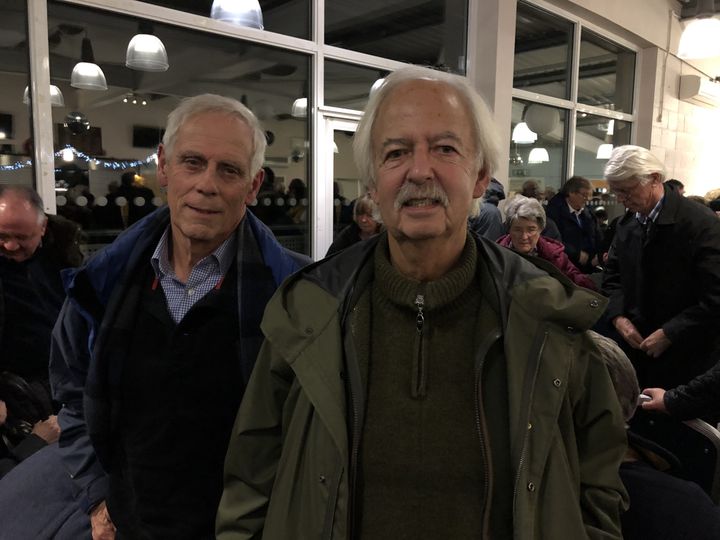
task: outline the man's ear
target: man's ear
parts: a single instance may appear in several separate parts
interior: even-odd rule
[[[168,187],[168,178],[166,173],[167,161],[167,155],[163,144],[161,143],[158,148],[158,153],[157,176],[158,182],[161,187]]]
[[[263,182],[265,174],[265,170],[261,168],[252,179],[252,186],[251,190],[247,195],[244,202],[248,205],[252,204],[255,201],[260,188]]]
[[[479,198],[483,196],[489,185],[490,179],[489,175],[483,167],[479,172],[474,186],[473,193],[473,198]]]

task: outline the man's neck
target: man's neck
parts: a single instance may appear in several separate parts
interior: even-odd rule
[[[397,239],[389,235],[389,247],[391,263],[405,277],[424,282],[437,280],[444,275],[456,265],[462,253],[467,237],[467,231],[465,228],[450,238],[435,238],[424,240]]]
[[[178,280],[185,284],[195,265],[201,260],[212,253],[219,245],[215,245],[208,242],[202,242],[192,241],[184,237],[178,237],[173,231],[168,248],[168,259]]]

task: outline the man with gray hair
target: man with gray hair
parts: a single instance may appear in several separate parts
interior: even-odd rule
[[[642,387],[674,387],[687,382],[710,367],[711,352],[720,344],[720,334],[716,331],[720,326],[720,223],[710,210],[683,197],[675,190],[663,184],[665,177],[664,166],[649,150],[638,146],[626,145],[614,149],[605,168],[605,176],[611,191],[629,211],[619,220],[603,278],[602,290],[610,299],[606,315],[620,336],[620,340],[635,366]]]
[[[79,270],[65,277],[68,296],[53,334],[51,380],[56,398],[64,404],[59,416],[62,432],[60,447],[65,466],[77,486],[79,503],[90,515],[94,539],[121,538],[213,539],[214,516],[222,489],[222,466],[232,424],[263,337],[258,326],[266,303],[282,280],[303,263],[279,245],[270,231],[246,210],[262,184],[265,135],[255,116],[237,100],[210,94],[185,99],[170,115],[158,156],[158,183],[167,189],[168,205],[141,219]]]
[[[380,209],[386,231],[288,279],[269,304],[262,324],[266,339],[238,416],[226,458],[225,487],[215,530],[219,539],[260,538],[272,540],[295,538],[359,539],[438,538],[620,538],[619,517],[625,495],[617,472],[625,441],[622,418],[607,372],[585,331],[601,313],[604,301],[598,294],[560,282],[513,252],[467,232],[467,219],[475,199],[482,197],[498,159],[496,132],[485,103],[464,78],[425,68],[407,67],[391,73],[370,100],[354,139],[356,161]]]

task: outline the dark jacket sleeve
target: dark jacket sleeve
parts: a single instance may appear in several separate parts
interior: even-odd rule
[[[88,347],[89,331],[87,322],[70,301],[66,300],[52,334],[50,361],[50,375],[54,398],[63,405],[57,417],[61,428],[58,450],[66,470],[81,492],[78,502],[84,511],[88,512],[97,504],[107,497],[107,477],[97,458],[89,437],[85,418],[83,401],[84,389],[90,358]]]
[[[697,232],[694,238],[687,238],[693,248],[690,259],[694,262],[693,275],[684,277],[696,280],[696,289],[702,292],[697,302],[683,310],[662,325],[663,330],[670,341],[674,343],[678,341],[684,333],[702,326],[709,328],[717,328],[720,321],[720,220],[709,214],[704,222],[699,222],[695,228]],[[714,320],[716,324],[708,324]]]
[[[686,384],[667,391],[664,398],[665,407],[670,415],[680,420],[686,420],[720,413],[720,351],[717,355],[719,362],[708,371],[696,377]]]
[[[603,294],[609,297],[609,302],[605,314],[608,320],[611,321],[617,317],[624,314],[624,296],[619,265],[619,261],[616,250],[616,240],[617,236],[615,236],[608,253],[607,261],[604,268],[601,290]]]

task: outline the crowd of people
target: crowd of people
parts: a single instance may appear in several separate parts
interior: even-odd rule
[[[673,456],[634,430],[646,414],[717,421],[720,403],[720,258],[720,220],[711,209],[687,197],[665,175],[663,164],[644,147],[615,147],[603,171],[609,190],[628,210],[610,225],[590,210],[591,181],[574,176],[550,197],[532,180],[510,196],[492,175],[499,167],[498,134],[485,103],[465,78],[414,66],[393,71],[370,99],[354,139],[355,160],[369,191],[351,204],[342,201],[336,219],[348,219],[324,259],[315,262],[282,246],[266,223],[283,219],[297,225],[307,220],[307,185],[298,178],[285,189],[264,166],[265,132],[251,111],[234,99],[208,94],[187,98],[170,114],[158,155],[157,180],[167,193],[167,205],[137,217],[113,243],[84,262],[78,248],[79,228],[46,214],[33,189],[0,185],[0,496],[0,539],[37,538],[149,539],[432,538],[718,538],[720,510],[700,486],[662,470],[656,458]],[[262,204],[279,198],[296,204]]]

